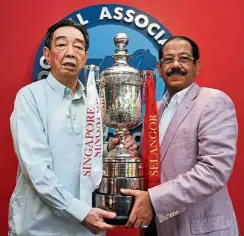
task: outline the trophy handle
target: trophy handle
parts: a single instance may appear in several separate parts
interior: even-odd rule
[[[87,83],[89,72],[90,70],[94,70],[95,73],[94,74],[96,83],[99,84],[99,66],[96,66],[92,64],[90,65],[85,65],[84,68],[84,80],[85,94],[87,91]]]
[[[142,73],[142,78],[143,88],[147,87],[146,86],[146,81],[148,74],[152,76],[154,80],[155,88],[156,90],[156,74],[155,70],[143,70]]]
[[[154,70],[143,70],[142,73],[142,80],[143,96],[143,103],[145,103],[145,92],[146,84],[146,80],[149,74],[150,75],[152,76],[154,80],[155,89],[156,91],[156,71]]]

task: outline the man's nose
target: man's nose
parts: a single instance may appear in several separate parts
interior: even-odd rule
[[[181,67],[181,63],[180,63],[178,58],[175,58],[172,64],[171,63],[171,67],[176,68],[177,68]]]
[[[70,57],[74,57],[75,56],[75,52],[73,46],[72,45],[68,45],[67,48],[66,52],[66,56]]]

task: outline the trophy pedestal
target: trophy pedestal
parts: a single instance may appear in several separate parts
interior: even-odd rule
[[[143,184],[144,180],[143,175],[142,160],[138,157],[134,157],[132,158],[104,158],[103,163],[103,176],[100,184],[98,189],[94,192],[93,197],[93,206],[99,208],[109,211],[115,212],[117,217],[114,219],[106,219],[106,222],[115,225],[125,225],[127,222],[133,206],[134,200],[132,196],[121,195],[120,189],[134,189],[143,190]]]
[[[93,198],[94,204],[95,206],[104,210],[115,212],[117,216],[113,219],[105,219],[105,222],[109,224],[116,225],[124,225],[127,223],[133,204],[134,200],[132,196],[124,196],[120,194],[112,195],[114,196],[102,194],[95,192]]]

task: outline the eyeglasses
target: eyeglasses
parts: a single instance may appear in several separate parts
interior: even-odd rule
[[[171,57],[163,58],[159,61],[164,65],[169,65],[173,63],[174,63],[175,59],[176,60],[181,64],[188,64],[193,61],[194,61],[196,60],[192,57],[182,56],[178,58],[174,57]]]

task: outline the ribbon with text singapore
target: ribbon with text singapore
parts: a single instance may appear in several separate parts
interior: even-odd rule
[[[81,170],[81,180],[80,182],[81,196],[90,195],[98,186],[101,180],[102,176],[102,163],[103,141],[103,131],[101,113],[100,101],[96,87],[96,83],[94,73],[94,67],[95,66],[91,65],[87,83],[87,95],[86,110],[86,114],[84,114],[86,118],[85,127],[83,137],[82,163]]]

